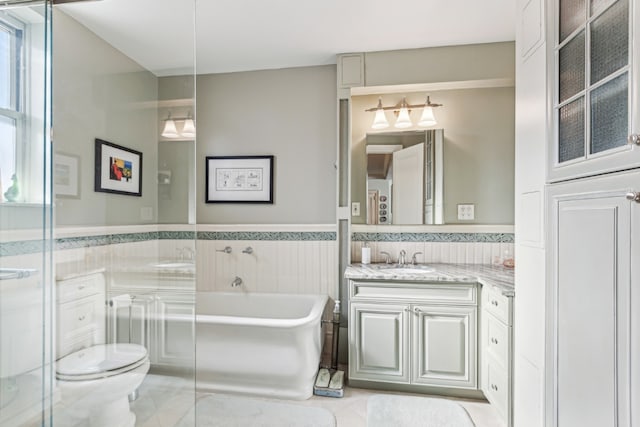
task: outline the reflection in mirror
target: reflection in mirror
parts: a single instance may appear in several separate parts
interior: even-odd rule
[[[368,134],[366,147],[367,161],[367,224],[443,224],[443,147],[444,133],[442,129],[423,131]]]
[[[417,124],[403,131],[381,132],[372,129],[373,113],[365,111],[378,103],[379,94],[352,96],[351,157],[351,202],[359,203],[362,208],[361,216],[352,216],[352,224],[398,225],[479,224],[513,224],[514,206],[514,136],[515,132],[514,89],[510,82],[491,82],[479,87],[431,91],[431,97],[444,105],[435,111],[439,130],[418,128]],[[424,102],[424,92],[385,93],[385,103],[392,104],[401,102],[404,97],[409,105]],[[402,150],[391,149],[386,155],[372,150],[381,150],[372,146],[401,145]],[[422,145],[422,152],[409,155],[412,147]],[[409,113],[414,124],[421,111],[416,110]],[[386,208],[382,209],[380,197],[386,197]],[[404,191],[401,179],[406,181],[408,190]]]

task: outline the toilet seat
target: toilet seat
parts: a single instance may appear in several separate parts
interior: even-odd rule
[[[105,344],[97,345],[77,351],[66,356],[57,361],[56,374],[57,379],[68,381],[77,381],[101,379],[120,374],[124,372],[130,371],[144,364],[148,359],[148,353],[146,348],[140,345],[124,343],[118,343],[114,344]]]

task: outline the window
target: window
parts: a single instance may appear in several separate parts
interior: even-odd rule
[[[559,0],[558,5],[556,56],[556,95],[555,102],[557,150],[556,163],[577,162],[625,146],[629,132],[629,86],[630,76],[629,0]]]
[[[11,178],[13,174],[19,174],[21,144],[19,142],[23,139],[24,131],[24,84],[23,66],[24,50],[24,25],[19,21],[6,13],[0,12],[0,181],[3,193],[11,184]]]

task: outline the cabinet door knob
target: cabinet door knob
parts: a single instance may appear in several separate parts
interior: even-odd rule
[[[497,344],[498,344],[498,340],[492,337],[491,340],[492,343]]]
[[[491,388],[495,391],[499,390],[498,389],[498,388],[495,384],[491,384]]]
[[[626,199],[640,203],[640,192],[635,192],[631,191],[626,194]]]
[[[640,145],[640,134],[630,134],[628,138],[628,144],[634,145],[632,144],[639,145]]]
[[[498,305],[498,304],[497,300],[493,300],[492,299],[491,304],[497,307]]]
[[[416,307],[415,306],[414,311],[416,314],[420,313],[421,310],[419,308]]]

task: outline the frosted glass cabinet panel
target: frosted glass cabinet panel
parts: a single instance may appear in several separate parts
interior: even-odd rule
[[[630,3],[639,0],[555,0],[557,19],[554,31],[553,92],[553,117],[554,143],[549,153],[548,181],[552,182],[632,168],[640,166],[640,145],[629,143],[630,135],[639,133],[637,98],[633,93],[638,79],[639,67],[633,67],[634,59],[631,47],[635,35]]]

